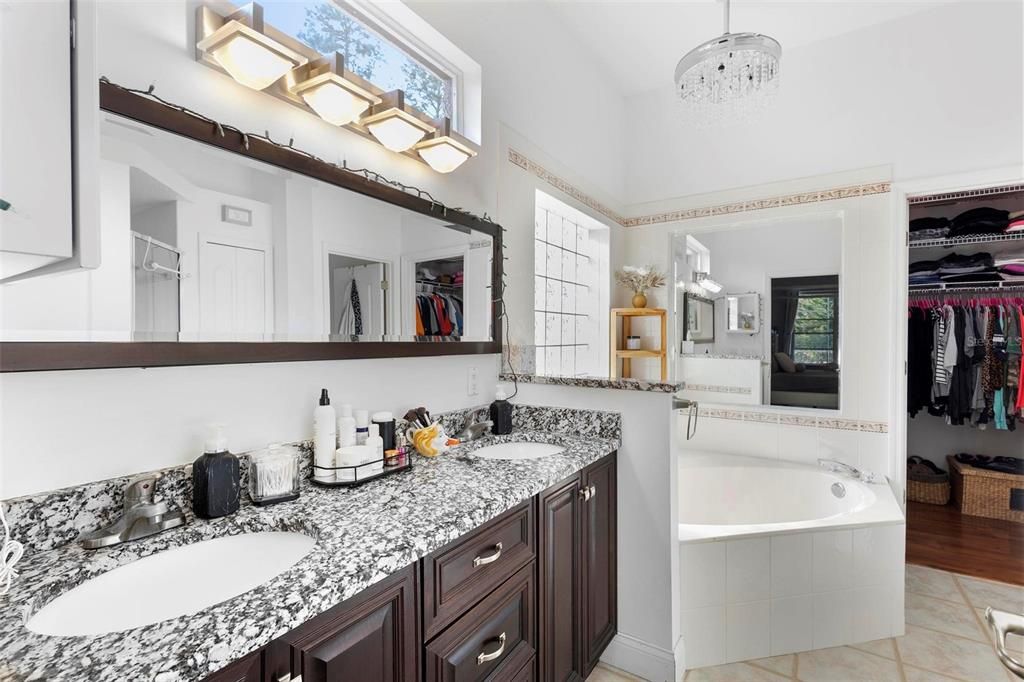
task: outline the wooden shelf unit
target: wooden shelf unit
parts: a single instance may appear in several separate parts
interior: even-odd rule
[[[612,308],[610,314],[610,378],[631,378],[631,361],[635,358],[660,358],[661,372],[661,381],[668,381],[667,350],[667,310],[659,308]],[[660,317],[660,348],[656,350],[629,350],[620,348],[619,337],[619,321],[621,317],[622,337],[622,346],[632,330],[632,320],[637,317]],[[621,360],[621,375],[618,369]]]

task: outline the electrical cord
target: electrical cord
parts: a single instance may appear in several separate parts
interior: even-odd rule
[[[4,515],[2,503],[0,505],[0,523],[3,527],[4,535],[3,542],[0,546],[0,595],[8,594],[13,578],[17,577],[17,573],[14,569],[14,565],[23,557],[24,548],[22,543],[11,539],[9,526]]]

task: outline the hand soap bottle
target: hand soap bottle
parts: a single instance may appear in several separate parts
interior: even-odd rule
[[[240,494],[240,475],[238,458],[228,451],[227,440],[220,425],[212,425],[210,436],[206,442],[204,454],[193,462],[193,510],[196,516],[205,519],[211,519],[229,515],[238,510]]]
[[[513,406],[507,400],[507,396],[504,389],[498,385],[496,392],[494,402],[491,403],[489,410],[489,415],[492,422],[491,432],[496,435],[502,435],[511,433],[512,429],[512,418]]]

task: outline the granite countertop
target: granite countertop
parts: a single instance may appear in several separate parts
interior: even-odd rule
[[[432,460],[415,455],[413,469],[354,488],[323,488],[304,482],[299,500],[262,508],[247,504],[231,517],[210,521],[196,520],[184,527],[113,548],[87,551],[74,544],[28,555],[18,565],[19,575],[7,596],[0,598],[0,680],[57,680],[189,682],[198,680],[477,527],[618,448],[618,439],[574,436],[534,430],[518,430],[507,436],[492,436],[453,448]],[[35,634],[24,626],[26,619],[51,600],[93,576],[162,550],[221,536],[268,530],[285,530],[306,533],[318,540],[312,552],[290,569],[253,590],[194,614],[123,632],[96,636],[62,637]],[[564,445],[564,453],[533,460],[487,460],[473,456],[472,451],[496,442],[526,440]],[[200,581],[203,567],[197,567],[195,579]],[[231,570],[219,565],[208,570]]]
[[[508,382],[516,381],[524,383],[572,386],[586,388],[597,388],[667,393],[674,393],[680,389],[682,383],[648,381],[644,380],[628,378],[586,377],[570,377],[548,376],[532,374],[517,374],[503,373],[499,375],[499,381]]]

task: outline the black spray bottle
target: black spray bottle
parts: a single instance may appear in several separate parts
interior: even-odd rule
[[[227,440],[220,425],[211,426],[211,436],[206,442],[204,454],[193,462],[193,510],[196,516],[205,519],[211,519],[230,515],[239,509],[240,483],[239,459],[228,451]]]

